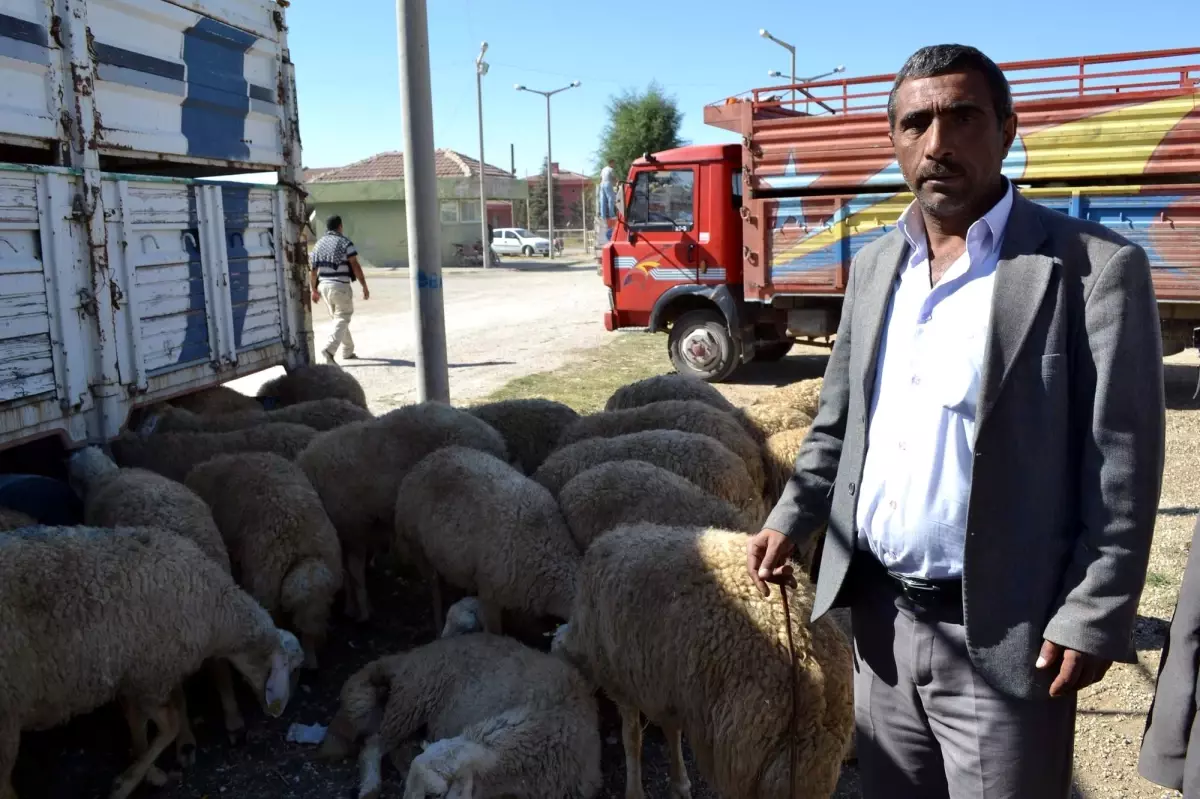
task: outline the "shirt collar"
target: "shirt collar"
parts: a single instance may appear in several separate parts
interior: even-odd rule
[[[966,240],[968,253],[973,263],[997,250],[1002,242],[1013,203],[1014,189],[1012,182],[1005,177],[1006,190],[1003,196],[988,212],[969,227]],[[912,251],[911,264],[927,257],[927,242],[923,217],[915,199],[900,216],[897,226],[910,244]]]

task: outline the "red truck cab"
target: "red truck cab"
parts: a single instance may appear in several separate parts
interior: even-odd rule
[[[610,292],[611,309],[605,316],[606,329],[640,328],[650,332],[670,331],[669,351],[677,371],[714,381],[726,378],[738,365],[754,357],[755,327],[763,327],[757,315],[748,314],[742,295],[742,152],[739,144],[687,146],[644,156],[632,164],[623,200],[625,209],[601,255],[602,276]],[[785,354],[780,330],[769,322],[762,331],[764,348],[772,343]]]

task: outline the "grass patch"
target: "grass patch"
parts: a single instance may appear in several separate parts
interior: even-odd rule
[[[616,334],[613,341],[595,349],[582,351],[574,356],[571,362],[557,369],[516,378],[479,401],[486,402],[513,399],[542,398],[561,402],[583,414],[601,411],[609,397],[620,387],[644,378],[673,371],[667,352],[666,334],[631,333]]]
[[[1166,576],[1158,572],[1151,571],[1147,573],[1146,580],[1146,585],[1153,587],[1166,587],[1171,585],[1171,580]]]

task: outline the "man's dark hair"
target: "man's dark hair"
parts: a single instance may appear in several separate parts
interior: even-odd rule
[[[891,129],[895,127],[895,103],[899,88],[905,80],[927,78],[971,70],[982,74],[989,86],[998,123],[1003,126],[1013,112],[1013,103],[1011,89],[1005,75],[998,65],[978,49],[970,46],[954,44],[943,44],[924,47],[912,54],[897,74],[888,99],[888,118]]]
[[[332,215],[326,219],[326,225],[327,231],[335,231],[342,227],[342,220],[340,215]]]

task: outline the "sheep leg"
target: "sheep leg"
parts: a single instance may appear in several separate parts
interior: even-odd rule
[[[130,732],[132,751],[134,758],[140,758],[149,749],[148,734],[148,719],[138,706],[133,703],[122,701],[121,706]],[[148,769],[145,780],[156,787],[164,787],[168,781],[167,775],[157,766],[152,766]]]
[[[400,744],[388,754],[393,767],[402,776],[406,775],[416,757],[422,753],[421,741],[414,739],[410,739]]]
[[[360,783],[358,799],[376,799],[380,796],[382,780],[381,775],[383,751],[379,734],[372,734],[366,740],[360,754],[359,760],[360,774]]]
[[[177,698],[173,697],[164,705],[156,706],[147,714],[157,727],[154,741],[144,753],[116,780],[113,790],[108,799],[127,799],[143,780],[154,766],[154,762],[175,740],[179,733],[180,725],[177,704]]]
[[[493,601],[485,600],[481,598],[480,607],[482,622],[485,632],[491,633],[497,635],[502,634],[502,607]]]
[[[180,730],[176,740],[176,758],[181,767],[186,768],[194,765],[196,757],[196,740],[190,722],[187,706],[186,696],[181,686],[178,691],[177,706],[180,722]]]
[[[371,609],[367,593],[366,578],[366,567],[367,553],[362,550],[351,550],[345,555],[347,575],[347,592],[353,593],[354,612],[351,618],[361,623],[365,623],[369,620]]]
[[[11,782],[11,773],[18,755],[21,730],[19,725],[11,717],[6,720],[0,721],[0,799],[18,799]],[[0,713],[0,719],[4,719],[4,713]]]
[[[622,738],[626,761],[626,799],[644,799],[642,775],[643,733],[640,710],[633,706],[618,705],[622,721]]]
[[[445,623],[445,611],[443,591],[443,581],[440,575],[430,568],[429,575],[431,582],[431,591],[434,632],[435,636],[440,637],[443,631]]]
[[[224,719],[224,725],[231,743],[238,746],[244,739],[245,723],[239,709],[234,688],[232,671],[229,662],[222,658],[215,658],[210,661],[209,666],[219,697]]]
[[[691,787],[683,757],[681,727],[675,723],[670,725],[664,725],[663,730],[667,745],[668,753],[668,762],[672,799],[691,799]]]

